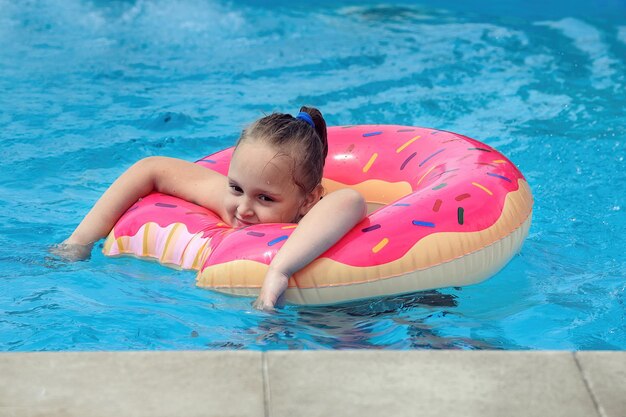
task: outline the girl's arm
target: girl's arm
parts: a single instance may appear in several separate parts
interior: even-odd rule
[[[342,189],[327,195],[312,208],[302,219],[292,234],[279,251],[271,262],[258,298],[253,305],[257,308],[271,310],[278,299],[287,288],[289,277],[310,263],[334,244],[365,217],[367,209],[364,199],[358,192],[350,189]]]
[[[221,215],[221,202],[227,189],[225,176],[198,165],[187,161],[163,157],[150,157],[139,161],[132,166],[125,172],[110,186],[84,218],[68,239],[55,248],[54,252],[70,260],[78,260],[88,258],[90,254],[93,243],[106,236],[111,230],[121,215],[139,199],[152,192],[160,192],[182,198],[208,208]]]

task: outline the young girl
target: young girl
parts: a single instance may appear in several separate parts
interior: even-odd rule
[[[101,197],[70,236],[54,251],[68,260],[88,259],[94,242],[108,235],[120,216],[140,198],[154,192],[169,194],[208,208],[218,214],[224,222],[236,228],[262,223],[297,222],[298,226],[271,262],[255,306],[260,309],[272,309],[277,300],[287,287],[289,277],[318,257],[358,223],[366,215],[366,207],[363,197],[355,190],[343,189],[324,196],[321,182],[325,160],[328,150],[326,124],[320,112],[314,108],[302,107],[297,117],[277,113],[261,118],[244,130],[236,145],[227,177],[194,163],[166,157],[148,157],[136,163],[118,178]]]

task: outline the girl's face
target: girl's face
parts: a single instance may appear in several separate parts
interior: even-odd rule
[[[307,195],[293,182],[293,160],[290,156],[283,154],[277,154],[277,150],[261,141],[249,139],[239,144],[232,158],[228,174],[228,183],[229,189],[225,198],[225,208],[228,218],[232,227],[243,227],[260,223],[286,223],[297,222],[316,202],[314,193]]]

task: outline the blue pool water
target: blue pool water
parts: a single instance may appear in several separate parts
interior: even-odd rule
[[[626,111],[626,7],[624,1],[415,1],[411,2],[321,1],[316,9],[285,1],[208,1],[0,0],[0,347],[1,351],[181,349],[343,349],[347,348],[440,349],[626,349],[626,212]],[[48,256],[47,247],[66,238],[104,189],[128,166],[144,156],[165,155],[192,160],[232,144],[245,123],[273,110],[293,112],[303,103],[320,107],[331,125],[381,123],[425,126],[464,133],[498,148],[523,170],[536,197],[533,225],[522,252],[498,275],[478,285],[330,307],[284,307],[277,315],[251,310],[250,299],[227,296],[194,287],[194,272],[177,271],[133,259],[107,259],[96,250],[91,261],[67,264]]]

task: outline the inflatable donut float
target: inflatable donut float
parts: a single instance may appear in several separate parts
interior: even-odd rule
[[[291,278],[284,296],[286,302],[298,304],[326,304],[452,286],[462,286],[479,282],[495,274],[519,251],[530,227],[533,202],[531,191],[523,175],[508,159],[488,145],[455,133],[425,128],[381,125],[360,125],[328,128],[329,152],[325,167],[323,184],[328,192],[347,187],[357,190],[364,196],[372,212],[331,248]],[[296,226],[292,224],[262,224],[236,229],[230,227],[211,211],[175,197],[156,193],[141,199],[120,218],[104,243],[104,254],[111,256],[128,254],[144,258],[151,258],[170,266],[198,270],[197,281],[198,286],[232,294],[252,296],[259,294],[267,268],[273,257]],[[200,159],[197,163],[226,175],[233,147]]]

